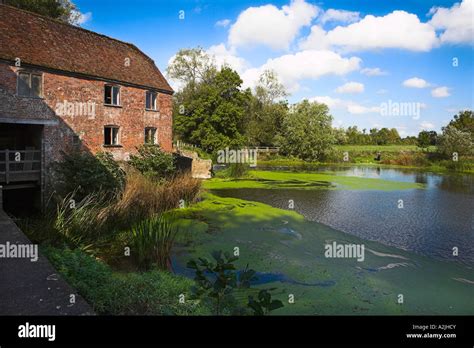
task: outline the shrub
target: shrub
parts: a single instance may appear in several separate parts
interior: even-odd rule
[[[239,258],[230,255],[221,251],[215,251],[211,253],[215,261],[210,261],[205,258],[200,258],[197,260],[191,260],[187,263],[187,267],[195,270],[196,273],[195,278],[196,286],[193,290],[194,295],[198,297],[206,296],[216,315],[220,315],[226,313],[235,306],[235,299],[232,293],[235,288],[249,288],[252,280],[256,279],[254,270],[248,269],[238,272],[233,263]]]
[[[398,154],[387,154],[383,156],[384,159],[380,162],[383,164],[397,165],[408,166],[429,166],[430,162],[428,159],[426,154],[421,152],[403,152],[403,151]]]
[[[150,145],[142,145],[141,147],[137,148],[138,154],[130,156],[129,164],[143,174],[156,180],[162,180],[173,175],[175,168],[173,156],[162,151],[159,147]]]
[[[136,257],[139,267],[146,270],[150,269],[154,262],[160,270],[167,270],[171,268],[171,252],[177,231],[176,226],[171,219],[163,215],[156,215],[148,219],[141,221],[133,226],[131,229],[130,241],[132,254]]]
[[[113,272],[109,266],[79,250],[59,249],[50,247],[42,250],[53,265],[69,284],[76,289],[79,293],[93,308],[98,314],[113,315],[194,315],[209,314],[209,310],[198,301],[186,300],[183,304],[178,301],[179,295],[189,293],[194,281],[167,272],[155,270],[143,273],[129,273],[121,274]]]
[[[239,163],[234,163],[229,165],[229,176],[232,178],[240,178],[246,176],[249,170],[249,166],[247,164]]]
[[[63,161],[55,164],[55,173],[57,178],[56,190],[63,196],[75,192],[76,199],[80,200],[90,194],[102,191],[111,197],[122,188],[125,175],[118,165],[113,159],[111,154],[105,153],[94,156],[90,153],[79,151],[68,153],[63,153]]]

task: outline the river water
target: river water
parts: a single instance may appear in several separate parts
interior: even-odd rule
[[[286,189],[238,189],[212,190],[217,195],[261,202],[279,208],[288,209],[290,200],[294,200],[294,209],[309,220],[325,224],[334,228],[357,236],[367,240],[372,240],[437,259],[454,261],[474,267],[474,175],[448,174],[437,174],[412,170],[355,166],[353,167],[317,167],[314,171],[329,171],[342,175],[421,183],[425,184],[426,188],[392,191],[358,190],[328,190],[324,189],[310,190]],[[453,247],[458,248],[459,256],[453,256]]]

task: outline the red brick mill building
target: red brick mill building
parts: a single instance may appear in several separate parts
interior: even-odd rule
[[[110,151],[117,160],[124,160],[140,146],[146,142],[156,144],[166,151],[172,151],[172,89],[152,60],[134,45],[22,10],[0,4],[0,184],[3,188],[4,198],[28,190],[33,191],[38,205],[43,201],[51,183],[52,163],[61,159],[61,152],[82,149],[94,154],[100,151]]]

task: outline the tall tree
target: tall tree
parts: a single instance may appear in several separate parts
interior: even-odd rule
[[[456,116],[455,114],[454,118],[450,122],[448,125],[454,127],[459,130],[470,133],[473,137],[473,141],[474,139],[474,112],[471,110],[460,111]]]
[[[283,122],[283,135],[281,139],[282,152],[305,160],[318,161],[324,160],[330,153],[336,141],[332,127],[332,117],[329,113],[328,107],[324,104],[304,100],[295,105],[291,112],[288,113]]]
[[[195,89],[198,83],[202,82],[209,83],[215,76],[217,72],[217,68],[214,60],[200,47],[187,49],[181,49],[173,58],[167,69],[167,74],[169,78],[179,81],[183,86],[191,90]]]
[[[70,0],[4,0],[5,4],[29,11],[55,19],[74,25],[78,25],[81,14],[75,4]]]
[[[204,150],[211,153],[226,147],[240,147],[245,143],[244,130],[244,116],[247,112],[250,96],[250,91],[241,89],[242,81],[238,73],[228,67],[224,67],[211,79],[206,82],[202,81],[193,86],[191,81],[182,92],[176,93],[176,100],[174,112],[175,130],[180,139],[199,146]],[[194,90],[190,99],[187,92],[191,87]]]
[[[257,84],[251,103],[250,111],[247,116],[246,126],[246,132],[250,145],[269,146],[275,145],[276,139],[281,133],[282,122],[284,117],[288,112],[288,105],[286,100],[282,100],[289,95],[284,86],[279,81],[276,73],[271,70],[266,70],[261,75]]]

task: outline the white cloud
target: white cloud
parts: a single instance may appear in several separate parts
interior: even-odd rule
[[[320,17],[320,21],[324,24],[328,22],[332,22],[351,23],[356,22],[360,20],[360,14],[361,13],[357,12],[342,10],[330,9],[324,12],[324,14]]]
[[[431,92],[431,95],[436,98],[442,98],[450,96],[449,88],[445,86],[443,86],[441,87],[434,88]]]
[[[435,30],[430,24],[420,22],[419,18],[414,14],[403,11],[395,11],[384,16],[378,17],[372,15],[368,15],[358,22],[345,26],[338,26],[332,30],[326,32],[318,26],[312,26],[310,35],[305,39],[300,42],[300,47],[304,49],[338,46],[347,51],[370,50],[389,48],[412,50],[413,51],[428,51],[432,48],[438,45],[438,41]]]
[[[267,46],[273,49],[287,49],[299,32],[302,27],[309,25],[319,12],[319,8],[302,0],[292,0],[290,4],[284,6],[280,9],[273,5],[266,5],[258,7],[250,7],[240,13],[235,23],[231,26],[229,34],[229,44],[233,47],[237,47],[251,45],[262,45]]]
[[[460,3],[456,3],[450,8],[445,8],[433,7],[428,14],[434,15],[429,23],[437,29],[443,31],[440,35],[441,42],[446,43],[467,43],[474,44],[474,0],[464,0]]]
[[[244,72],[244,70],[248,68],[248,64],[246,60],[242,58],[237,56],[233,50],[228,50],[223,43],[209,47],[206,51],[207,54],[214,58],[216,64],[219,68],[224,65],[228,65],[235,70],[240,74]]]
[[[433,130],[435,127],[436,126],[432,123],[425,121],[423,123],[422,121],[419,125],[420,130]]]
[[[227,27],[231,22],[231,20],[229,19],[224,19],[217,21],[215,24],[215,26],[222,27]]]
[[[364,90],[364,86],[362,83],[354,82],[348,82],[343,85],[338,87],[336,90],[337,93],[362,93]]]
[[[387,72],[382,70],[379,68],[365,68],[360,71],[360,72],[365,75],[370,76],[378,76],[387,75]]]
[[[88,12],[84,13],[79,13],[78,19],[77,22],[78,25],[82,25],[91,20],[92,18],[92,14],[91,12]]]
[[[403,86],[411,88],[425,88],[430,86],[430,84],[426,81],[423,79],[417,77],[413,77],[413,78],[408,79],[403,82]]]
[[[326,37],[326,31],[322,27],[318,25],[311,26],[311,31],[309,35],[304,39],[300,40],[299,47],[304,50],[308,49],[325,49],[329,47],[329,44]]]
[[[357,57],[351,57],[345,58],[334,52],[325,50],[307,50],[281,56],[277,58],[270,59],[260,67],[249,69],[243,73],[244,86],[253,87],[261,73],[265,70],[271,70],[275,71],[283,84],[288,88],[290,92],[294,92],[299,89],[299,81],[306,79],[316,79],[326,75],[337,75],[341,76],[360,68],[361,59]]]
[[[308,100],[310,101],[315,101],[319,103],[323,103],[327,105],[333,113],[336,110],[344,110],[351,114],[356,114],[356,115],[372,113],[380,113],[380,106],[365,106],[353,101],[349,100],[344,100],[337,98],[333,98],[329,96],[316,96]]]

